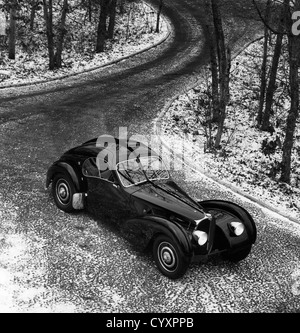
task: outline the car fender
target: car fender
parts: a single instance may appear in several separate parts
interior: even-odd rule
[[[239,241],[240,240],[244,243],[252,244],[255,243],[257,236],[257,231],[255,223],[252,217],[248,211],[242,207],[232,202],[220,200],[210,200],[206,201],[199,201],[198,203],[207,211],[217,208],[223,211],[234,215],[244,223],[247,233],[246,239],[245,236],[241,238],[237,237],[230,237],[229,234],[227,224],[222,217],[216,217],[216,226],[218,230],[219,235],[222,234],[227,240],[223,239],[223,245],[227,247],[233,247],[240,246]]]
[[[139,218],[128,220],[121,226],[121,231],[124,237],[130,241],[133,245],[141,250],[145,250],[149,246],[156,236],[160,234],[164,234],[168,236],[177,241],[183,252],[187,256],[192,256],[192,247],[191,240],[186,230],[178,224],[170,221],[164,218],[156,216],[147,216]]]
[[[76,189],[76,191],[80,192],[81,190],[80,182],[80,178],[77,174],[73,167],[68,163],[60,161],[57,161],[50,167],[47,173],[46,182],[46,188],[48,188],[54,177],[56,173],[68,173],[72,180]]]

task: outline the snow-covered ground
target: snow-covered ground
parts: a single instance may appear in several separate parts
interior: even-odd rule
[[[194,165],[211,175],[236,187],[246,194],[272,206],[277,210],[300,221],[300,160],[299,156],[300,148],[300,125],[297,130],[292,159],[292,173],[291,186],[278,181],[280,173],[279,164],[281,160],[282,150],[284,121],[289,105],[289,100],[280,97],[285,95],[280,86],[277,92],[279,98],[274,109],[273,122],[282,123],[274,126],[274,133],[262,132],[255,127],[255,120],[258,103],[260,59],[255,56],[261,52],[262,42],[258,41],[251,45],[234,60],[232,68],[231,89],[231,100],[228,110],[222,144],[222,151],[214,152],[208,152],[206,148],[207,134],[203,125],[205,121],[204,111],[207,97],[205,93],[209,79],[209,72],[203,70],[201,84],[195,88],[183,94],[176,99],[166,113],[161,122],[161,129],[166,141],[170,143],[185,140],[186,155],[193,160]],[[217,133],[214,127],[212,133]]]
[[[156,13],[152,7],[143,2],[140,3],[127,4],[126,14],[117,16],[116,23],[114,40],[107,40],[105,52],[96,54],[94,51],[95,43],[95,25],[85,22],[84,30],[78,28],[79,26],[70,26],[74,35],[78,35],[77,41],[72,41],[72,46],[66,37],[66,42],[67,46],[63,53],[63,68],[52,71],[48,71],[48,57],[46,44],[40,45],[35,52],[29,53],[18,43],[16,50],[16,59],[12,60],[8,59],[8,55],[6,50],[0,48],[0,88],[7,86],[41,82],[51,79],[56,79],[94,69],[110,63],[146,49],[159,43],[167,37],[169,33],[169,29],[167,21],[163,18],[160,21],[160,29],[159,33],[155,33],[156,23]],[[73,18],[78,16],[78,20],[83,15],[72,13]],[[41,18],[41,24],[44,24]],[[74,30],[77,27],[78,31]]]

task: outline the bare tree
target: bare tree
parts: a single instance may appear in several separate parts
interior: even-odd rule
[[[217,133],[213,144],[210,140],[211,147],[207,148],[214,148],[218,149],[221,145],[221,141],[226,117],[226,111],[230,95],[229,86],[231,59],[231,54],[230,49],[226,44],[221,14],[220,9],[219,0],[205,0],[206,12],[206,32],[209,37],[207,41],[209,45],[210,53],[210,59],[211,79],[212,83],[210,96],[211,102],[212,116],[208,118],[210,122],[214,122],[217,123]],[[209,127],[212,124],[208,124]]]
[[[68,0],[64,0],[61,13],[61,18],[60,23],[58,29],[58,35],[57,40],[56,51],[54,56],[55,66],[56,68],[60,68],[62,65],[62,55],[63,47],[64,37],[66,33],[66,18],[68,10]]]
[[[156,29],[155,32],[158,33],[159,33],[160,29],[160,18],[163,6],[163,0],[160,0],[160,1],[157,13]]]
[[[15,59],[16,37],[16,22],[17,2],[16,0],[12,0],[10,4],[10,23],[9,27],[8,46],[8,53],[9,59]]]
[[[53,22],[53,5],[52,0],[43,0],[44,20],[45,18],[46,27],[47,43],[49,59],[49,69],[52,70],[55,68],[54,51],[54,43]]]
[[[274,93],[276,86],[276,78],[279,58],[281,54],[283,36],[286,35],[288,40],[289,77],[288,81],[289,85],[290,107],[286,122],[285,137],[282,149],[281,171],[280,180],[281,181],[289,184],[291,180],[291,165],[292,153],[294,142],[294,137],[298,116],[299,118],[299,70],[300,39],[300,35],[295,36],[292,32],[293,23],[292,18],[293,12],[300,11],[300,0],[288,1],[290,0],[285,0],[278,3],[281,8],[281,15],[279,24],[277,30],[272,27],[263,17],[259,10],[255,0],[252,1],[256,7],[261,18],[265,25],[272,33],[277,35],[268,89],[266,96],[266,107],[262,125],[262,129],[267,130],[270,115],[269,114],[272,105]]]
[[[264,105],[265,103],[265,99],[267,84],[267,67],[268,47],[268,43],[270,36],[270,30],[265,25],[264,32],[264,38],[263,55],[263,59],[261,67],[260,82],[260,92],[259,107],[257,117],[257,121],[258,127],[260,127],[262,122]],[[271,0],[267,0],[265,16],[265,21],[267,22],[269,21],[270,11]]]
[[[109,4],[110,0],[100,0],[100,12],[98,26],[97,33],[96,50],[95,48],[96,53],[104,52],[106,35],[107,35],[107,25],[106,23],[108,14]]]
[[[278,26],[275,46],[274,51],[270,73],[269,81],[266,93],[266,101],[264,113],[263,113],[261,129],[264,131],[268,131],[270,127],[270,117],[273,103],[274,95],[276,88],[276,81],[279,61],[281,54],[283,37],[285,30],[286,26],[285,22],[286,18],[286,12],[289,0],[285,0],[285,1],[282,7],[280,18]]]
[[[125,0],[120,0],[119,3],[119,10],[121,15],[124,14],[125,10]]]
[[[66,22],[66,17],[68,10],[68,0],[64,0],[61,13],[61,18],[57,30],[57,37],[55,40],[54,35],[53,10],[53,0],[43,0],[44,20],[45,18],[48,51],[49,59],[49,70],[53,70],[62,66],[62,54],[64,37],[66,32],[65,26]]]
[[[88,12],[89,22],[93,21],[92,20],[92,0],[88,0],[87,8]]]
[[[220,147],[226,116],[226,110],[229,100],[230,93],[229,90],[230,68],[231,62],[231,56],[230,47],[226,46],[224,33],[223,28],[222,19],[219,6],[219,0],[211,0],[211,6],[213,15],[213,19],[215,31],[218,58],[219,78],[219,103],[218,128],[215,141],[215,149]]]
[[[39,5],[39,1],[37,0],[31,0],[30,3],[31,7],[30,14],[30,29],[33,30],[34,28],[34,24],[37,8],[38,10]]]
[[[217,122],[219,118],[219,82],[218,59],[218,55],[216,38],[214,25],[213,21],[213,17],[210,0],[206,0],[205,3],[207,15],[206,24],[207,35],[211,37],[208,40],[210,52],[210,64],[212,84],[211,101],[212,99],[212,117],[211,122]]]
[[[115,23],[116,13],[116,8],[117,0],[110,0],[109,9],[109,16],[108,33],[108,38],[111,39],[113,38],[114,32]]]
[[[287,18],[288,40],[289,64],[289,74],[290,94],[291,104],[286,124],[286,128],[285,139],[283,145],[283,152],[281,164],[281,174],[280,179],[281,181],[289,184],[291,180],[291,157],[294,141],[294,136],[296,125],[297,120],[299,116],[299,71],[300,35],[297,36],[292,34],[292,25],[293,23],[291,19],[292,15],[290,10],[287,14]],[[295,11],[300,11],[300,0],[295,0],[295,3],[293,9]]]

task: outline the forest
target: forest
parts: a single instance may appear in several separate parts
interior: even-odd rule
[[[281,85],[285,90],[290,100],[290,106],[287,114],[285,127],[285,137],[282,144],[282,159],[280,165],[280,175],[279,180],[289,184],[291,180],[290,174],[291,170],[291,153],[293,146],[296,123],[298,117],[299,107],[299,37],[293,34],[292,29],[293,23],[292,16],[293,12],[298,10],[300,5],[299,1],[291,2],[287,0],[281,2],[268,0],[265,5],[265,9],[261,10],[255,0],[253,0],[253,4],[257,8],[258,14],[265,26],[264,37],[264,44],[260,76],[259,101],[259,105],[256,117],[257,123],[255,125],[263,131],[274,132],[275,128],[277,124],[271,121],[271,115],[276,101],[274,97],[277,85]],[[221,138],[224,130],[224,123],[226,115],[226,108],[229,103],[230,97],[230,88],[229,84],[230,80],[231,58],[230,49],[226,43],[223,31],[222,23],[222,19],[219,7],[219,1],[215,0],[211,0],[206,2],[210,16],[207,23],[207,28],[211,36],[210,51],[212,80],[211,87],[211,110],[208,121],[208,127],[213,123],[217,123],[217,132],[215,138],[209,137],[208,142],[208,148],[212,147],[216,149],[220,147]],[[287,75],[277,83],[277,76],[279,61],[281,56],[285,58],[288,67],[285,72]],[[271,45],[273,46],[272,51],[269,50]],[[268,58],[272,58],[269,65]]]
[[[10,82],[22,81],[26,77],[33,80],[38,74],[42,77],[61,76],[65,73],[83,71],[88,68],[95,67],[101,63],[107,62],[131,53],[152,42],[166,32],[164,22],[159,20],[159,14],[155,14],[152,8],[142,1],[108,0],[34,1],[0,1],[0,85],[6,85]]]

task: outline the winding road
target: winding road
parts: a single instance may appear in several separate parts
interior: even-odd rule
[[[182,280],[170,281],[157,271],[151,256],[137,252],[110,226],[94,220],[85,213],[67,214],[57,209],[48,190],[44,189],[46,171],[50,164],[69,148],[104,133],[117,135],[119,127],[127,126],[129,134],[153,135],[153,122],[168,101],[197,82],[202,65],[207,61],[206,37],[203,29],[204,1],[196,0],[164,0],[164,14],[171,22],[172,32],[167,41],[157,47],[113,65],[65,79],[38,85],[0,89],[0,147],[1,153],[0,224],[0,312],[180,312],[189,313],[216,312],[220,313],[243,312],[300,312],[300,226],[252,203],[206,178],[191,172],[184,181],[180,173],[175,173],[174,178],[195,196],[202,199],[217,198],[235,201],[250,211],[258,224],[258,239],[250,256],[242,262],[234,265],[214,257],[206,264],[192,265]],[[238,50],[259,28],[250,1],[223,0],[222,4],[231,38],[232,47]],[[156,6],[159,0],[150,0]]]

